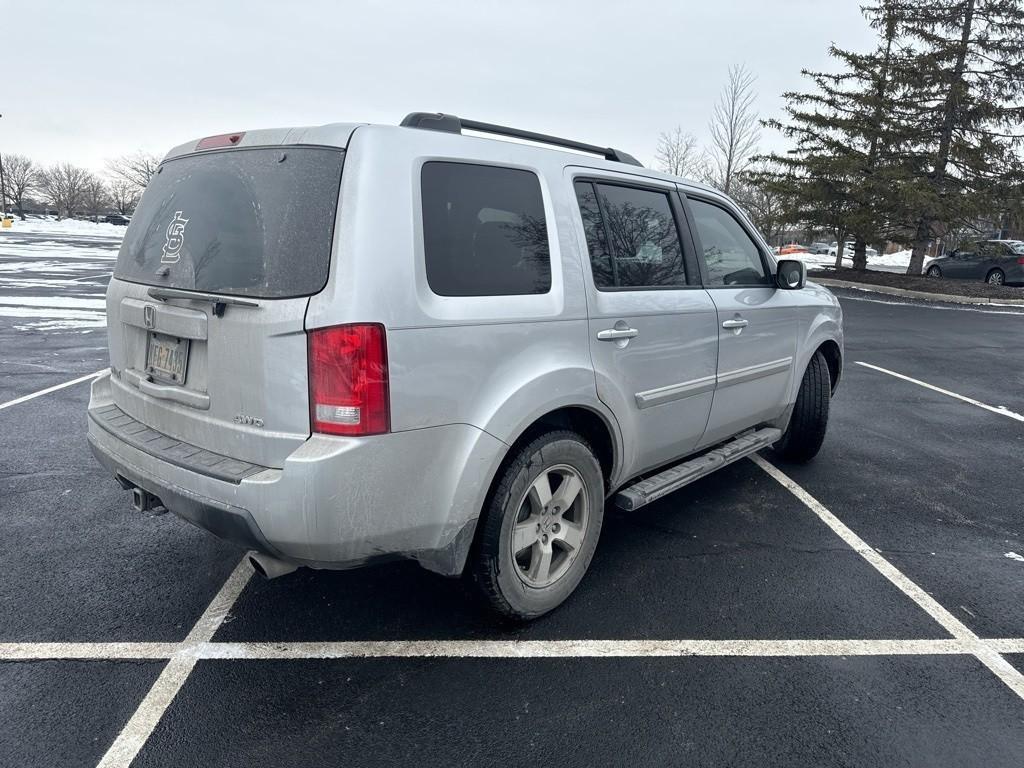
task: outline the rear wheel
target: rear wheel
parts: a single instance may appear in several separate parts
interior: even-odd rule
[[[819,451],[826,433],[830,405],[831,383],[827,364],[824,357],[820,351],[816,351],[805,372],[789,424],[781,439],[774,446],[776,452],[786,459],[799,462],[806,462],[813,458]]]
[[[937,278],[941,278],[942,276],[941,269],[937,266],[933,265],[928,268],[926,273],[928,277]]]
[[[521,449],[499,477],[480,521],[477,544],[471,565],[474,582],[491,607],[507,617],[522,620],[536,618],[558,606],[573,592],[588,568],[598,541],[603,520],[604,488],[601,468],[592,450],[582,437],[571,431],[555,431],[540,436]]]
[[[1005,275],[1001,269],[993,269],[988,274],[986,278],[986,282],[991,285],[996,285],[1000,286],[1005,284]]]

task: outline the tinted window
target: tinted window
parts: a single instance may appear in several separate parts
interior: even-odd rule
[[[576,191],[584,226],[595,285],[599,288],[681,287],[686,285],[686,277],[678,231],[667,194],[648,190],[619,186],[577,182]]]
[[[516,295],[546,293],[551,288],[551,270],[547,231],[539,180],[535,174],[522,170],[459,163],[429,162],[423,166],[421,183],[426,274],[431,290],[438,295],[455,296]]]
[[[281,149],[245,149],[186,156],[165,162],[150,182],[133,216],[119,253],[114,275],[125,280],[176,288],[270,298],[313,294],[324,287],[328,274],[344,153],[334,150],[290,147]],[[166,270],[166,276],[157,276],[157,270]]]
[[[766,275],[758,247],[730,212],[719,206],[692,199],[690,203],[708,272],[707,286],[766,284],[770,282]]]
[[[593,184],[586,182],[576,182],[575,189],[586,236],[587,247],[592,268],[593,279],[598,288],[616,285],[611,253],[608,247],[605,229]]]

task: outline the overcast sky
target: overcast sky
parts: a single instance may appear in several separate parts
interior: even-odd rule
[[[235,130],[346,121],[396,123],[409,111],[441,111],[622,148],[650,165],[659,132],[679,124],[705,141],[708,118],[731,64],[744,63],[757,75],[758,106],[763,116],[779,114],[782,91],[801,87],[800,68],[831,67],[826,50],[831,41],[857,50],[871,47],[873,36],[859,12],[859,0],[676,0],[672,2],[540,2],[519,0],[462,2],[375,2],[256,0],[233,2],[181,0],[0,0],[6,76],[0,89],[0,152],[21,152],[45,164],[64,160],[101,170],[110,157],[142,149],[159,154],[187,139]],[[764,145],[778,145],[779,139],[765,134]]]

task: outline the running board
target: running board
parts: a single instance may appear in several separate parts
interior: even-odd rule
[[[725,466],[771,445],[781,438],[782,432],[776,428],[765,428],[745,433],[707,452],[641,480],[619,491],[615,497],[616,507],[632,512]]]

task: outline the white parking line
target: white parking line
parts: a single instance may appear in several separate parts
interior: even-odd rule
[[[0,404],[0,410],[22,403],[58,390],[66,388],[85,381],[93,379],[107,372],[108,368],[98,371],[61,384],[55,385],[33,393],[19,397],[13,400]]]
[[[180,643],[140,642],[41,642],[39,643],[0,643],[0,661],[73,660],[162,660],[171,658],[180,648]]]
[[[927,383],[882,367],[856,360],[857,365],[901,379],[931,390],[948,396],[1018,421],[1024,422],[1024,415],[1009,410],[1001,406],[992,406],[968,397]]]
[[[992,639],[835,639],[623,640],[437,640],[403,641],[279,642],[233,642],[187,641],[180,643],[138,642],[82,643],[0,643],[0,661],[96,660],[112,661],[167,660],[178,662],[174,671],[168,673],[147,706],[149,720],[168,706],[198,660],[301,660],[361,658],[564,658],[752,657],[975,655],[986,650],[1001,654],[1024,653],[1024,638]]]
[[[844,524],[828,509],[779,469],[758,455],[752,455],[751,460],[799,499],[841,538],[877,570],[919,606],[955,638],[974,647],[974,655],[1019,696],[1024,699],[1024,674],[1017,670],[990,646],[981,641],[978,636]]]
[[[361,658],[569,658],[685,657],[689,656],[740,657],[882,656],[897,655],[948,655],[973,653],[973,648],[957,640],[742,640],[476,640],[262,643],[211,643],[200,650],[204,658],[262,660]]]
[[[1024,316],[1024,307],[1017,305],[999,304],[999,303],[979,305],[939,305],[931,303],[927,300],[920,300],[916,302],[912,302],[893,300],[872,299],[858,296],[845,295],[840,297],[841,301],[856,301],[870,303],[918,308],[923,308],[944,311],[962,311],[993,315],[1009,315]],[[985,309],[980,307],[1007,307],[1007,310],[999,310]],[[1019,307],[1015,312],[1014,307]]]
[[[247,560],[243,558],[180,646],[180,650],[171,658],[133,715],[98,764],[98,768],[128,768],[185,682],[195,666],[198,657],[190,650],[195,644],[209,642],[252,575],[252,570]]]

